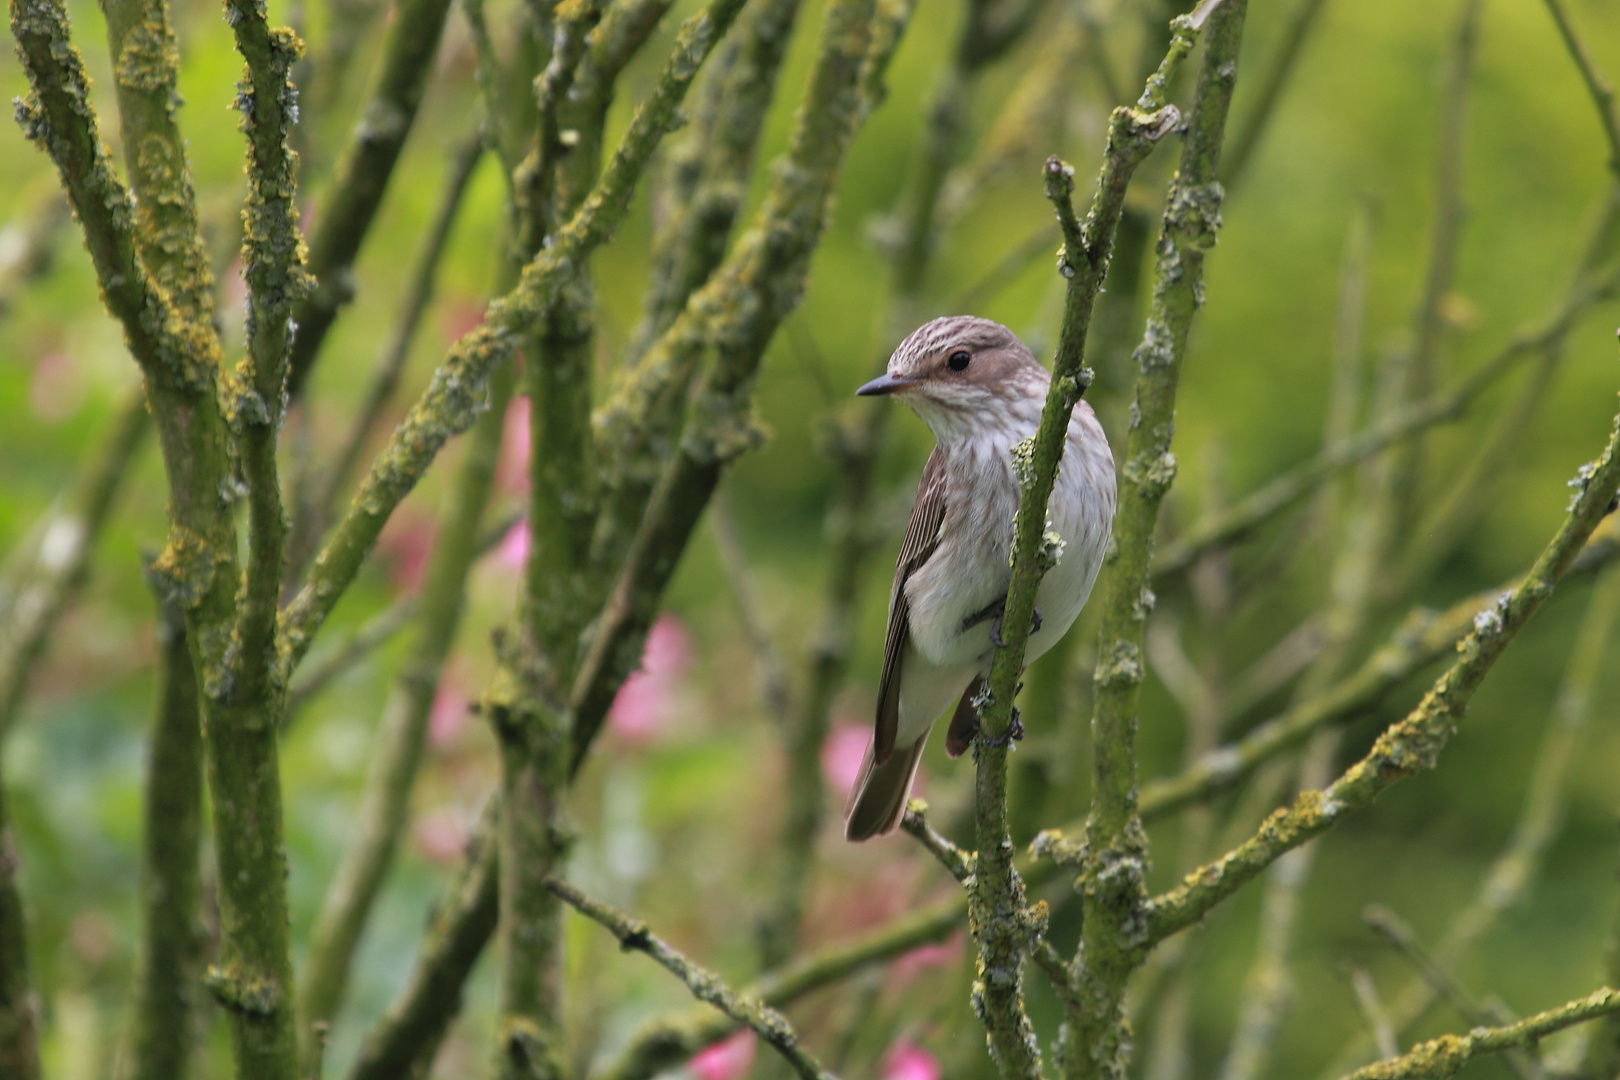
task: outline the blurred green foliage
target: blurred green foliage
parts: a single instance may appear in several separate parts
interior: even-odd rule
[[[1456,4],[1329,0],[1248,174],[1230,195],[1181,389],[1171,527],[1308,456],[1320,444],[1342,250],[1359,202],[1376,208],[1364,345],[1370,361],[1407,342],[1426,260],[1443,55]],[[91,584],[56,634],[3,760],[10,811],[19,839],[48,1075],[66,1080],[106,1076],[121,1035],[132,963],[140,778],[152,683],[153,615],[137,557],[164,536],[163,476],[148,447],[98,548]],[[582,837],[571,875],[722,974],[752,974],[784,765],[777,718],[764,714],[751,655],[711,534],[702,531],[688,552],[667,604],[690,640],[689,662],[672,669],[652,732],[610,736],[573,795]],[[1360,906],[1374,899],[1398,910],[1431,942],[1472,894],[1512,828],[1588,588],[1559,596],[1494,670],[1437,771],[1400,787],[1323,840],[1297,940],[1294,1007],[1270,1075],[1310,1076],[1362,1025],[1346,971],[1363,964],[1391,994],[1408,972],[1359,922]],[[819,615],[831,465],[823,449],[828,418],[887,405],[845,400],[893,348],[883,331],[888,272],[871,239],[908,184],[927,98],[961,15],[952,2],[925,0],[892,67],[889,98],[857,139],[803,306],[773,345],[757,394],[772,439],[726,481],[775,643],[797,678]],[[1486,7],[1466,137],[1463,241],[1442,366],[1461,374],[1559,302],[1612,179],[1592,106],[1540,3],[1497,0]],[[136,376],[70,224],[57,236],[55,265],[13,297],[0,322],[0,550],[13,547],[65,486]],[[1620,662],[1606,670],[1568,788],[1568,818],[1527,901],[1493,929],[1456,975],[1525,1014],[1587,991],[1620,900],[1615,849],[1620,769]],[[335,1076],[407,972],[423,921],[496,774],[494,740],[464,704],[491,672],[488,632],[510,618],[516,576],[496,555],[474,572],[471,610],[439,709],[410,839],[368,931],[327,1061]],[[336,447],[385,334],[452,146],[477,113],[467,29],[455,14],[424,111],[358,267],[358,297],[334,330],[305,408],[287,426],[289,458]],[[1419,599],[1441,606],[1519,572],[1552,531],[1567,499],[1563,481],[1602,443],[1620,383],[1612,303],[1583,320],[1544,406],[1464,542],[1420,588]],[[396,655],[383,649],[302,712],[282,751],[295,940],[303,940],[347,830],[372,728]],[[817,994],[792,1010],[801,1030],[852,1076],[871,1076],[897,1036],[927,1047],[951,1077],[989,1075],[981,1031],[966,1005],[972,958],[962,949]],[[929,314],[943,313],[1023,239],[1049,226],[1036,163],[1056,151],[1092,175],[1108,106],[1089,67],[1079,67],[1039,152],[994,177],[941,235],[928,290]],[[241,65],[215,4],[179,2],[185,128],[202,207],[225,266],[243,186],[241,141],[229,106]],[[850,848],[827,827],[808,910],[807,942],[835,940],[957,887],[905,837]],[[572,920],[570,1023],[587,1053],[614,1048],[643,1016],[686,1004],[684,988],[586,922]],[[441,271],[439,295],[413,353],[409,390],[422,386],[445,345],[477,316],[493,282],[505,193],[493,160],[478,171]],[[1224,1050],[1255,937],[1258,890],[1249,890],[1194,933],[1192,1076],[1212,1075]],[[1307,554],[1281,580],[1243,600],[1219,632],[1229,665],[1241,671],[1319,605],[1324,569]],[[612,365],[638,319],[652,217],[645,192],[623,233],[595,258],[601,364]],[[451,473],[442,464],[406,503],[327,635],[358,625],[400,589]],[[363,94],[380,35],[369,32],[335,96],[304,103],[304,209],[310,209]],[[1043,254],[973,312],[1008,323],[1040,353],[1055,340],[1062,283]],[[1082,710],[1031,719],[1030,752],[1070,761],[1040,820],[1066,822],[1085,808]],[[883,459],[880,565],[898,545],[912,480],[932,440],[912,416],[898,417]],[[1440,491],[1522,389],[1519,372],[1431,440],[1426,499]],[[887,591],[885,564],[868,572],[855,663],[835,723],[864,725],[876,681]],[[27,222],[53,186],[49,163],[10,126],[0,136],[0,219]],[[486,958],[438,1072],[448,1078],[482,1068],[494,987]],[[1184,732],[1180,708],[1150,679],[1141,730],[1145,778],[1177,768]],[[1295,0],[1253,0],[1235,113],[1241,119]],[[930,748],[924,787],[940,822],[963,839],[969,769]],[[802,13],[761,158],[781,150],[812,49],[815,8]],[[1599,66],[1620,77],[1620,3],[1578,0],[1570,7]],[[613,138],[660,64],[672,19],[623,78],[609,130]],[[986,75],[970,119],[982,134],[1037,41]],[[75,33],[101,88],[109,86],[100,13],[74,2]],[[1129,0],[1104,5],[1116,68],[1132,70],[1138,33]],[[1416,679],[1350,730],[1345,760],[1416,698]],[[318,47],[331,12],[315,3],[271,6]],[[233,269],[220,275],[228,346],[241,347],[242,289]],[[1174,824],[1155,830],[1155,886],[1167,885],[1179,864]],[[1275,528],[1234,555],[1239,576],[1263,567]],[[1151,204],[1173,159],[1162,151],[1142,172],[1139,197]],[[1038,1027],[1052,1031],[1059,1009],[1031,975]],[[215,1016],[203,1076],[229,1071]],[[1161,596],[1161,619],[1189,609],[1180,586]],[[0,60],[5,96],[24,90],[16,61]],[[1423,1033],[1461,1026],[1436,1008]]]

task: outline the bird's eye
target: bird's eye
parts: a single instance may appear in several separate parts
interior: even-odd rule
[[[948,359],[948,365],[952,371],[960,372],[966,369],[969,365],[971,358],[970,353],[964,350],[960,350],[950,355]]]

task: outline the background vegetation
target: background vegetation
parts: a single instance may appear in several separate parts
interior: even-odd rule
[[[1056,346],[1065,292],[1039,163],[1051,153],[1076,164],[1078,197],[1089,198],[1112,106],[1135,99],[1173,10],[1142,0],[1039,4],[1033,25],[964,90],[943,173],[929,158],[929,115],[962,36],[963,4],[923,0],[893,57],[884,98],[854,139],[801,305],[769,343],[755,395],[768,440],[730,471],[670,584],[645,657],[566,801],[578,833],[566,876],[738,985],[779,960],[795,715],[813,686],[831,692],[830,727],[796,769],[823,787],[795,951],[843,941],[961,892],[926,850],[904,835],[849,847],[835,821],[870,722],[892,558],[930,435],[909,413],[888,419],[869,503],[855,525],[874,545],[855,571],[846,679],[816,680],[830,578],[845,563],[837,508],[850,442],[886,404],[846,400],[915,323],[962,309],[1008,323],[1043,357]],[[1227,197],[1181,379],[1174,443],[1180,470],[1161,517],[1161,546],[1347,432],[1379,420],[1377,386],[1392,358],[1432,349],[1432,387],[1449,387],[1564,308],[1583,258],[1608,282],[1620,168],[1586,86],[1540,1],[1252,0],[1229,133],[1259,132],[1246,160],[1227,141]],[[1620,924],[1616,813],[1620,805],[1620,634],[1602,644],[1618,593],[1613,573],[1563,586],[1492,672],[1436,769],[1397,787],[1316,844],[1289,923],[1252,887],[1213,914],[1137,985],[1137,1075],[1308,1077],[1360,1063],[1343,1052],[1369,1028],[1357,985],[1392,1003],[1415,977],[1412,957],[1362,920],[1364,905],[1381,903],[1435,947],[1507,849],[1524,854],[1524,888],[1446,968],[1467,993],[1528,1016],[1604,984],[1603,951]],[[1329,581],[1371,479],[1353,472],[1159,585],[1140,715],[1140,775],[1160,778],[1358,667],[1417,604],[1440,610],[1522,574],[1564,517],[1570,478],[1607,438],[1619,383],[1613,298],[1595,297],[1553,349],[1537,348],[1422,442],[1399,523],[1365,587],[1374,597],[1333,672],[1318,675]],[[32,668],[3,752],[6,820],[15,838],[45,1076],[75,1080],[112,1074],[126,1047],[137,947],[143,780],[161,632],[140,563],[164,543],[166,490],[155,444],[136,448],[83,585]],[[46,158],[11,127],[0,134],[0,551],[31,552],[40,523],[113,428],[138,377]],[[425,921],[455,872],[501,770],[497,736],[469,706],[498,673],[490,632],[512,621],[525,534],[501,536],[467,579],[468,608],[436,694],[404,842],[363,938],[325,1056],[326,1075],[343,1075],[411,970]],[[336,455],[394,326],[451,160],[480,123],[474,41],[459,7],[452,10],[420,113],[354,271],[354,290],[281,437],[285,482]],[[969,999],[975,954],[963,919],[932,943],[804,997],[787,1010],[808,1047],[843,1076],[994,1076]],[[397,633],[295,708],[280,746],[295,965],[348,838],[380,710],[410,637]],[[231,88],[243,68],[217,4],[176,0],[181,110],[228,358],[242,351],[244,289],[235,260],[244,177]],[[1031,733],[1011,759],[1014,842],[1087,809],[1095,611],[1029,677],[1022,710]],[[270,23],[292,22],[311,46],[296,145],[302,192],[320,193],[370,92],[390,5],[365,0],[272,3]],[[507,185],[493,153],[474,167],[381,441],[454,341],[506,285]],[[567,920],[567,1054],[580,1072],[612,1062],[641,1022],[689,1006],[686,988],[576,914]],[[465,436],[406,499],[310,653],[309,668],[419,585]],[[635,337],[671,167],[663,152],[615,239],[592,257],[598,401]],[[1248,834],[1296,782],[1275,768],[1195,811],[1151,822],[1151,893]],[[1148,251],[1138,282],[1111,280],[1092,333],[1096,404],[1119,448],[1153,263]],[[498,1010],[498,958],[485,955],[433,1069],[444,1078],[485,1071]],[[1354,712],[1337,743],[1313,743],[1323,777],[1335,775],[1413,705],[1436,672],[1423,667]],[[799,13],[757,159],[783,152],[817,47],[822,4]],[[972,764],[930,747],[921,787],[937,829],[972,848]],[[610,148],[658,76],[688,2],[671,11],[621,76],[606,127]],[[1150,244],[1180,139],[1170,138],[1137,172],[1121,246]],[[1611,0],[1567,0],[1567,15],[1597,68],[1620,77],[1620,7]],[[109,142],[118,139],[101,11],[69,4]],[[525,416],[508,413],[488,528],[522,511]],[[929,255],[912,269],[895,249],[930,178],[944,180]],[[1228,1054],[1260,987],[1278,990],[1275,1028],[1251,1067]],[[196,1077],[233,1073],[222,1011],[203,997]],[[1567,760],[1525,809],[1539,754],[1562,716]],[[1438,1003],[1400,1033],[1400,1044],[1475,1024]],[[1029,1011],[1046,1038],[1063,1012],[1045,979],[1027,972]],[[1053,938],[1069,949],[1079,932],[1068,886],[1049,882]],[[1455,273],[1433,276],[1448,211],[1455,211]],[[205,853],[203,921],[217,937],[212,856]],[[703,1077],[745,1075],[711,1052],[686,1068]],[[1292,48],[1299,50],[1273,107],[1260,91]],[[756,168],[740,222],[751,220],[772,174]],[[1583,1047],[1552,1042],[1549,1069],[1575,1069]],[[0,59],[6,97],[28,90],[20,64]],[[1463,493],[1448,536],[1429,515]],[[1190,100],[1197,53],[1171,97]],[[488,24],[506,27],[515,13],[492,3]],[[1495,1058],[1468,1065],[1467,1076],[1509,1067]],[[761,1047],[757,1076],[782,1067]]]

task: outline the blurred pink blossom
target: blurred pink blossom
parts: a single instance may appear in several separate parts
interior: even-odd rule
[[[964,938],[958,930],[943,942],[920,946],[898,957],[893,963],[892,970],[897,981],[909,982],[929,969],[952,966],[961,959],[964,949]]]
[[[465,726],[470,715],[468,697],[460,680],[447,668],[441,676],[436,695],[431,707],[428,730],[429,742],[436,749],[442,748],[453,740]]]
[[[688,1069],[697,1080],[740,1080],[751,1071],[756,1052],[756,1037],[751,1030],[744,1029],[722,1041],[711,1045],[693,1056],[688,1063]]]
[[[825,782],[843,797],[848,795],[858,779],[871,734],[870,726],[846,722],[836,724],[826,738],[820,751],[820,761]]]
[[[618,691],[609,712],[608,721],[611,729],[631,743],[645,743],[657,737],[674,713],[675,695],[691,664],[692,642],[684,625],[674,614],[662,614],[650,631],[639,669],[631,674]]]
[[[76,366],[68,356],[62,353],[52,352],[44,355],[35,363],[29,393],[29,405],[35,416],[47,421],[57,421],[67,418],[77,411],[85,399],[85,387]]]
[[[395,512],[385,526],[377,545],[387,562],[392,584],[400,591],[413,591],[419,586],[426,569],[435,534],[434,518],[406,506]]]
[[[510,570],[521,571],[527,560],[532,538],[527,519],[521,519],[511,527],[496,552],[497,565]]]
[[[881,1080],[941,1080],[942,1072],[938,1059],[926,1050],[903,1038],[893,1045],[885,1056]]]
[[[511,493],[520,493],[526,490],[530,447],[529,400],[527,396],[515,396],[509,404],[503,422],[502,446],[496,472],[496,483],[498,490]]]
[[[454,864],[460,861],[465,851],[468,840],[468,830],[459,816],[448,810],[439,810],[423,815],[415,820],[412,827],[412,839],[417,850],[429,861],[440,864]]]

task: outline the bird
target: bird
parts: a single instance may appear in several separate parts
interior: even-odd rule
[[[892,396],[912,408],[931,430],[937,442],[923,469],[893,577],[873,736],[845,811],[845,839],[858,842],[893,832],[903,816],[924,746],[938,717],[956,701],[945,744],[950,757],[961,756],[978,734],[978,698],[1001,640],[1001,615],[1011,577],[1010,559],[1020,493],[1012,449],[1037,430],[1050,380],[1049,373],[1010,329],[990,319],[962,315],[937,318],[916,329],[894,350],[884,375],[859,387],[857,396]],[[1115,468],[1108,440],[1090,405],[1081,400],[1071,414],[1063,456],[1048,508],[1048,528],[1063,539],[1059,561],[1041,580],[1024,663],[1032,663],[1066,633],[1089,597],[1110,540],[1116,496]]]

